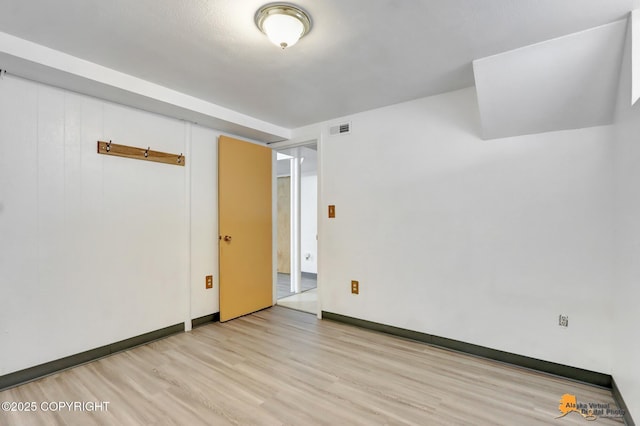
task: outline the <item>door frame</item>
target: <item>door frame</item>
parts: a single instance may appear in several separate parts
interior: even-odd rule
[[[273,229],[273,255],[274,266],[273,289],[274,306],[277,302],[277,169],[276,150],[291,148],[313,144],[317,144],[317,231],[318,235],[317,246],[317,263],[318,267],[317,284],[317,318],[322,319],[322,287],[322,275],[321,270],[324,234],[322,215],[324,214],[323,203],[324,196],[322,189],[323,161],[322,132],[315,134],[308,134],[285,141],[270,143],[268,145],[273,151],[273,182],[274,190],[272,195],[274,211],[272,215]]]

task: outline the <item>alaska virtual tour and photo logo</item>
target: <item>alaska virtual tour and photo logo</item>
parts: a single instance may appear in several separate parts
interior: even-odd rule
[[[575,411],[585,419],[589,421],[594,421],[600,418],[620,418],[624,417],[624,410],[618,408],[608,403],[598,403],[594,402],[582,403],[578,401],[575,395],[569,394],[564,394],[561,398],[558,408],[561,413],[557,418],[561,418]]]

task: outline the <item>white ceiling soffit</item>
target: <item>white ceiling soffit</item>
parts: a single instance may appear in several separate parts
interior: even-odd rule
[[[488,139],[612,124],[626,32],[626,19],[609,24],[474,61],[473,65],[484,138]]]
[[[20,77],[59,87],[148,111],[196,123],[247,138],[268,143],[289,139],[292,131],[220,106],[100,65],[0,32],[0,68]]]

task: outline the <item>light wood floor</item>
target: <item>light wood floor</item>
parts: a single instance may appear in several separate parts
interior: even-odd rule
[[[214,323],[124,352],[0,393],[0,401],[35,401],[38,405],[47,401],[109,401],[108,412],[72,412],[0,413],[0,424],[50,425],[57,424],[87,425],[91,424],[268,425],[375,425],[379,424],[470,425],[587,424],[576,412],[557,420],[559,398],[566,393],[575,394],[579,402],[614,403],[609,391],[517,368],[334,322],[317,320],[314,316],[279,306],[223,324]],[[620,424],[621,420],[599,418],[594,425]]]

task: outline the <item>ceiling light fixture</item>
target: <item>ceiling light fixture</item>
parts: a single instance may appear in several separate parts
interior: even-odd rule
[[[269,39],[273,43],[283,49],[295,45],[298,40],[309,32],[311,28],[311,21],[309,15],[301,9],[293,5],[282,3],[271,3],[260,8],[256,13],[255,18],[255,22],[257,26]]]

